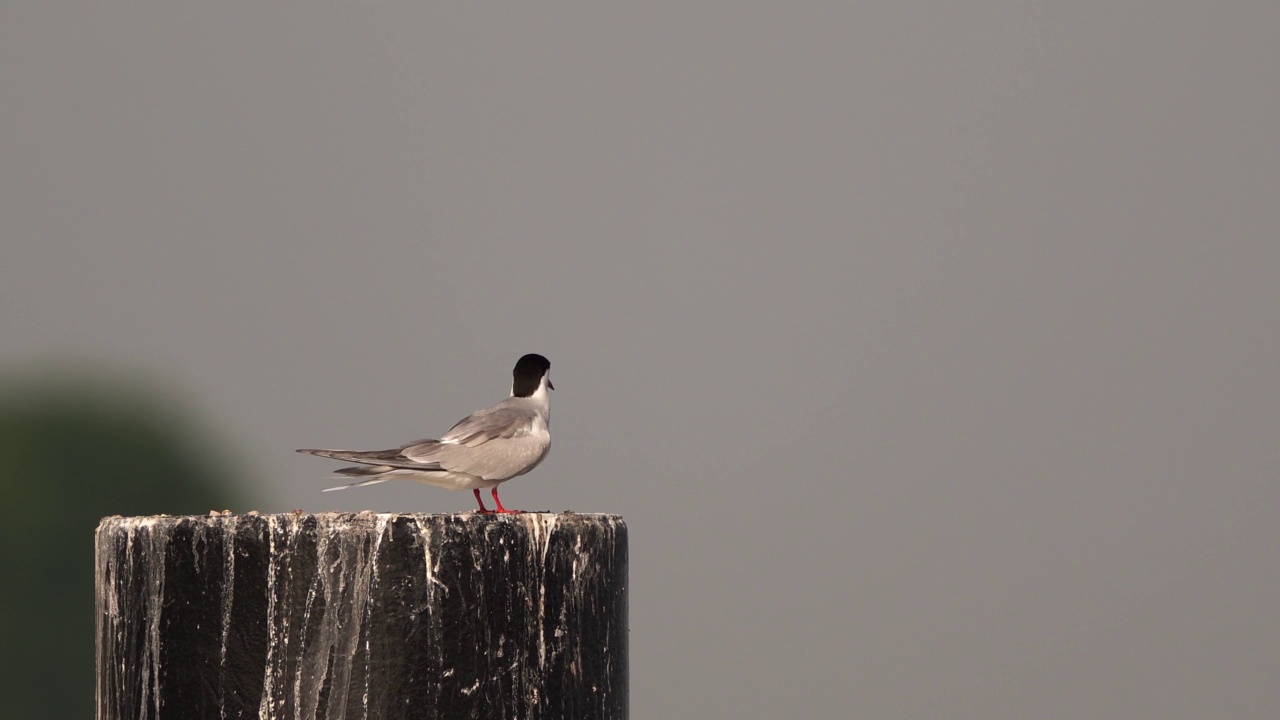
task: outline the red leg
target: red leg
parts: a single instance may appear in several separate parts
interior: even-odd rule
[[[493,514],[494,511],[492,511],[486,508],[482,500],[479,489],[473,489],[473,493],[479,505],[479,511],[483,514]],[[496,493],[495,498],[496,500]]]
[[[524,511],[516,510],[510,510],[503,507],[498,495],[498,488],[494,487],[491,492],[493,498],[498,509],[494,512],[506,514],[516,514],[521,513]]]

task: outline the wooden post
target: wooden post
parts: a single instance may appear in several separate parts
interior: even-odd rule
[[[627,530],[619,516],[566,514],[479,515],[298,513],[102,519],[96,534],[97,672],[98,720],[241,718],[328,720],[414,718],[627,718],[628,709],[627,644]]]

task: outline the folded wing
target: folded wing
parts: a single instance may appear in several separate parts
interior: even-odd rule
[[[439,473],[456,473],[494,480],[503,480],[526,472],[536,466],[546,454],[550,440],[545,425],[536,412],[517,406],[500,404],[492,408],[476,413],[455,424],[441,439],[418,440],[395,449],[372,451],[355,451],[320,449],[303,449],[298,451],[333,459],[358,463],[363,466],[338,469],[337,474],[357,477],[379,475],[395,470],[413,470],[424,474]]]

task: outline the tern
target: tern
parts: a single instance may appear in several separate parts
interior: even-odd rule
[[[475,412],[457,423],[440,438],[418,440],[394,449],[374,451],[353,451],[329,449],[300,449],[296,452],[361,464],[337,470],[336,474],[360,479],[347,485],[325,489],[338,490],[402,479],[454,490],[472,489],[481,513],[520,513],[503,507],[498,495],[498,484],[533,470],[547,456],[550,446],[549,394],[554,388],[549,376],[550,362],[540,354],[526,354],[518,360],[513,370],[513,383],[510,397],[490,407]],[[497,510],[486,509],[480,494],[480,489],[490,489]]]

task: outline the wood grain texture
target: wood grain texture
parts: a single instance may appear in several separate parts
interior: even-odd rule
[[[621,718],[627,717],[627,530],[618,516],[538,513],[509,515],[299,514],[105,518],[97,529],[98,720],[189,718],[246,718],[326,720],[389,718]]]

